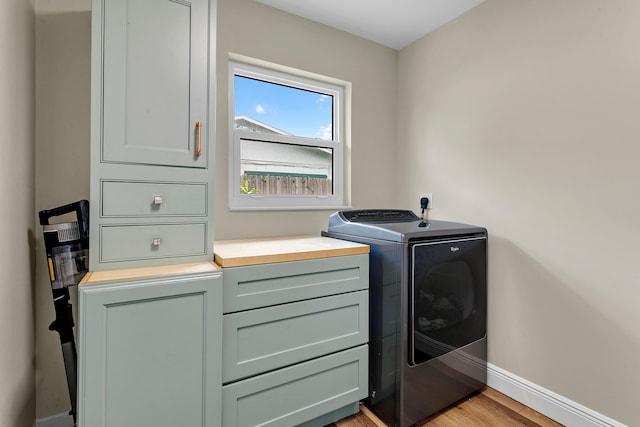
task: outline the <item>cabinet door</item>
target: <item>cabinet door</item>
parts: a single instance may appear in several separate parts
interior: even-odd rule
[[[132,427],[149,426],[160,427],[191,426],[218,427],[221,421],[221,383],[220,360],[221,332],[221,302],[222,286],[220,273],[191,276],[109,283],[104,285],[84,285],[79,288],[79,350],[78,427]]]
[[[206,167],[208,80],[209,38],[209,0],[101,0],[95,0],[103,6],[102,37],[102,120],[101,161],[109,162],[196,167]],[[200,122],[201,154],[197,156],[198,134],[196,122]]]

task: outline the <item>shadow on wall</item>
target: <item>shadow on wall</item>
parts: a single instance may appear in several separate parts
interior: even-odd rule
[[[19,426],[25,426],[32,425],[35,411],[36,393],[32,383],[33,377],[31,375],[31,381],[16,381],[22,388],[11,390],[11,396],[12,400],[11,407],[16,408],[20,409],[15,412],[16,416],[12,425]],[[36,240],[33,229],[29,229],[26,234],[26,238],[28,243],[29,253],[29,265],[31,274],[28,286],[30,287],[31,303],[32,308],[31,312],[35,314],[35,273],[35,260]],[[35,356],[31,361],[30,365],[35,372]],[[16,284],[19,286],[23,284]]]
[[[640,395],[640,378],[637,369],[632,368],[640,357],[640,346],[635,337],[622,327],[613,307],[598,303],[599,290],[581,288],[581,283],[570,283],[551,271],[509,240],[492,236],[489,245],[489,341],[489,361],[511,372],[587,407],[622,422],[630,423],[635,420],[629,416],[625,420],[622,414],[630,413],[635,404],[634,397]],[[621,391],[621,384],[633,389]]]
[[[69,411],[70,405],[60,341],[57,333],[48,330],[48,326],[55,318],[55,314],[41,228],[37,215],[38,210],[49,209],[89,197],[90,115],[90,98],[91,12],[77,12],[38,13],[36,17],[36,194],[34,218],[35,228],[35,289],[36,391],[36,419],[43,419]],[[75,315],[77,308],[77,288],[73,286],[70,290]]]

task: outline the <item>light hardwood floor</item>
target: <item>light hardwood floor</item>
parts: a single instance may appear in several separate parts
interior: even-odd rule
[[[479,392],[461,401],[425,420],[418,426],[441,427],[473,427],[477,426],[490,427],[514,427],[518,426],[535,427],[561,427],[562,425],[533,410],[501,393],[493,389],[487,387]],[[335,423],[331,427],[387,427],[376,417],[366,407],[362,406],[359,413]]]

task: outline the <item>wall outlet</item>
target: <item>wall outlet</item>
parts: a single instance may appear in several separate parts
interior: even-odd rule
[[[421,203],[422,198],[424,197],[428,198],[427,210],[428,209],[432,209],[433,199],[433,197],[432,193],[421,193],[419,198],[418,201],[418,210],[419,212],[422,210]]]

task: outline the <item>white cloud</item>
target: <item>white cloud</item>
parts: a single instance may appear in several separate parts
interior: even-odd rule
[[[255,109],[256,113],[260,113],[261,114],[265,113],[265,110],[263,106],[259,104],[258,104]]]
[[[316,101],[317,104],[323,102],[331,96],[327,95],[321,95]]]
[[[319,138],[323,140],[331,140],[332,138],[332,125],[330,122],[326,127],[322,126],[318,129],[317,133],[318,137]]]

